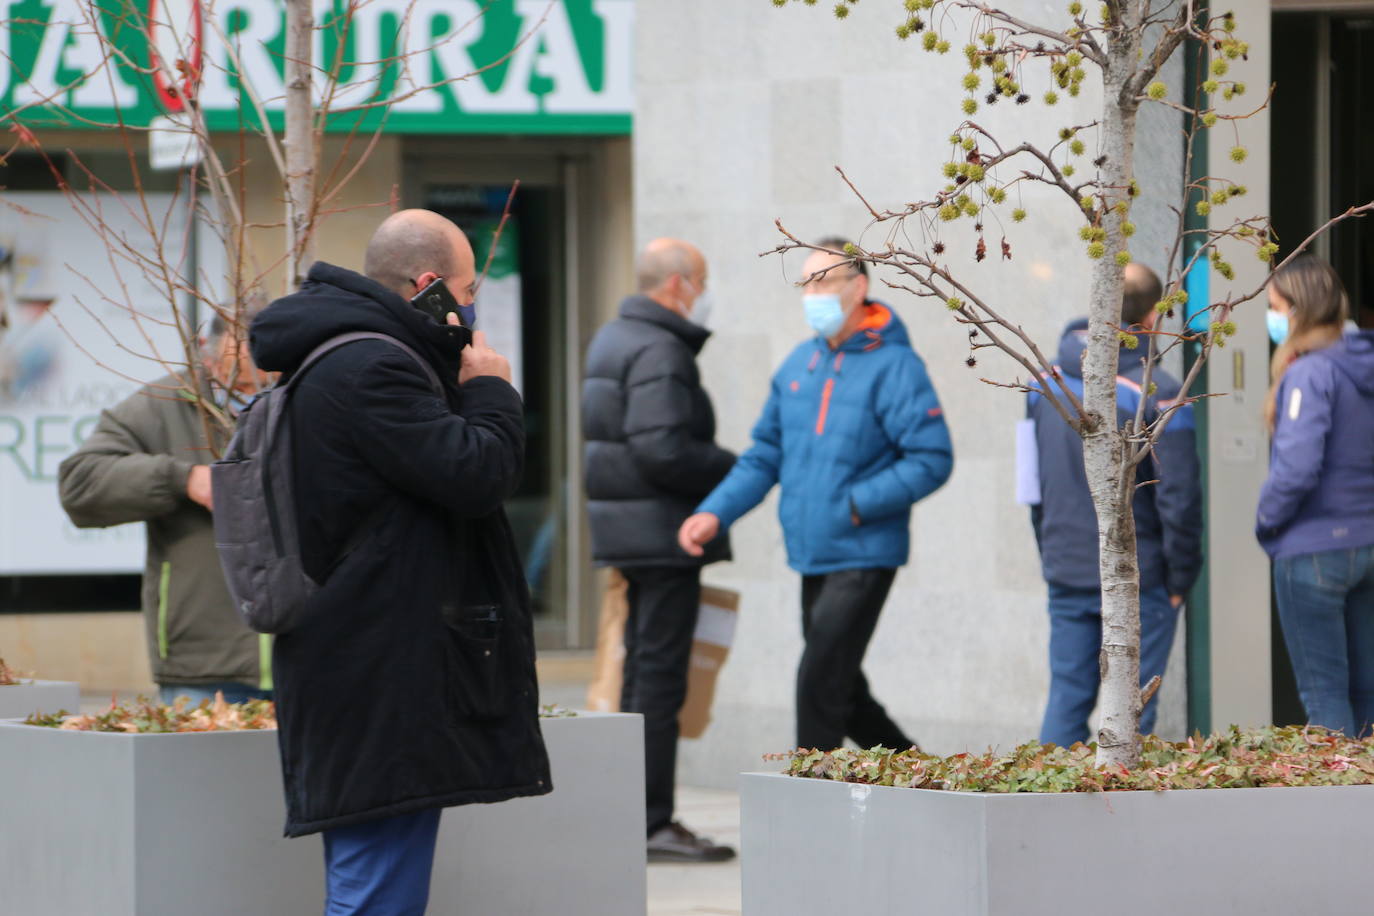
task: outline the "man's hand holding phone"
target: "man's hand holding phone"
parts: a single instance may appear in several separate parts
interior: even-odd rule
[[[498,352],[487,345],[484,331],[473,331],[471,344],[462,351],[462,363],[458,380],[460,385],[480,376],[495,376],[509,383],[513,380],[509,361]],[[449,325],[461,325],[458,316],[454,313],[449,313],[446,320]]]

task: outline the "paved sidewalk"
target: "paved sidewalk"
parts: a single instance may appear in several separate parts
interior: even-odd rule
[[[742,912],[739,858],[727,863],[696,865],[651,864],[648,873],[648,916],[739,916]],[[676,817],[693,830],[739,850],[740,818],[738,794],[730,791],[678,786]]]

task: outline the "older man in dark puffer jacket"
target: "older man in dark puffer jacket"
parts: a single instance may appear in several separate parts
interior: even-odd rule
[[[698,502],[726,476],[736,456],[714,444],[715,422],[711,401],[701,387],[695,358],[710,335],[705,328],[707,264],[695,246],[675,239],[658,239],[646,246],[637,263],[639,293],[623,300],[618,317],[602,328],[589,347],[583,395],[586,479],[594,558],[599,565],[615,567],[628,579],[629,616],[626,627],[622,709],[643,714],[645,731],[648,850],[650,860],[723,861],[735,853],[695,835],[672,819],[678,717],[686,692],[689,655],[698,612],[701,565],[729,557],[728,543],[722,542],[703,558],[690,557],[677,546],[676,531]]]

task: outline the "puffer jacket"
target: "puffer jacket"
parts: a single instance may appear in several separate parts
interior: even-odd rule
[[[769,399],[753,431],[754,444],[740,458],[729,475],[697,509],[718,516],[723,530],[763,500],[775,483],[781,483],[779,514],[790,566],[806,576],[854,568],[896,568],[908,560],[910,507],[943,485],[953,469],[952,445],[937,395],[900,319],[888,306],[872,301],[861,329],[835,349],[819,336],[798,346],[773,377]]]
[[[711,401],[701,385],[695,358],[711,333],[644,296],[630,296],[622,303],[619,317],[600,329],[588,349],[582,404],[585,451],[585,481],[595,562],[616,567],[653,566],[694,566],[730,557],[728,539],[718,539],[701,559],[690,557],[677,545],[677,530],[699,501],[724,478],[736,456],[715,444],[715,419]]]

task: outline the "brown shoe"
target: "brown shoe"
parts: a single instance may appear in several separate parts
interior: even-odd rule
[[[694,833],[678,822],[673,822],[649,835],[647,843],[648,862],[708,863],[730,861],[736,854],[733,848],[715,843]]]

